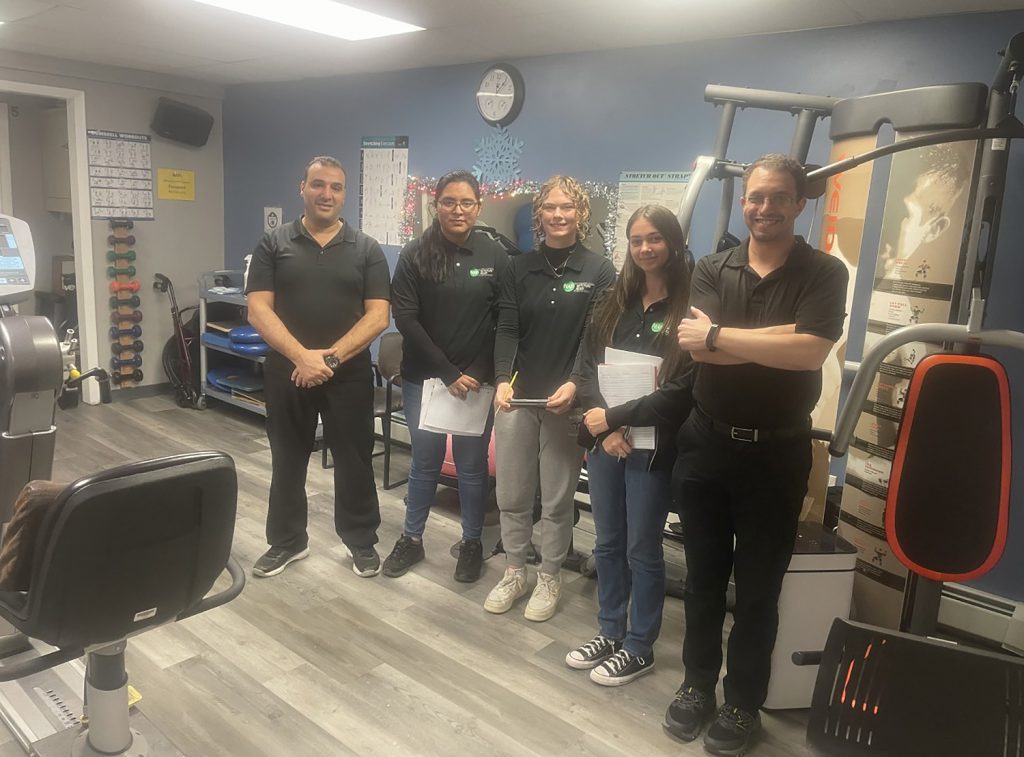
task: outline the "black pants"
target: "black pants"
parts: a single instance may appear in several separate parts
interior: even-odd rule
[[[301,390],[289,379],[293,365],[272,354],[264,366],[264,391],[267,407],[267,431],[272,453],[272,475],[266,533],[270,545],[299,551],[308,545],[308,517],[305,485],[309,460],[314,444],[318,412],[323,421],[324,437],[334,459],[335,527],[344,544],[355,547],[373,546],[377,541],[380,513],[372,465],[373,435],[373,387],[370,371],[355,377],[336,377],[317,387]]]
[[[728,642],[727,675],[724,681],[726,702],[754,713],[766,699],[778,622],[778,598],[794,545],[798,518],[806,491],[811,462],[810,437],[752,443],[734,441],[712,429],[706,417],[695,411],[680,432],[679,459],[674,473],[684,526],[684,548],[688,572],[684,596],[686,625],[683,648],[685,684],[713,693],[722,665],[722,635],[728,580],[733,572],[736,589],[733,626]]]

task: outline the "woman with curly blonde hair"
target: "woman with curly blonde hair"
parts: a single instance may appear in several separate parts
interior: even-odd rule
[[[534,502],[539,487],[542,511],[541,562],[536,585],[524,613],[528,620],[545,621],[554,614],[561,594],[560,569],[569,548],[573,525],[573,499],[583,458],[568,413],[575,403],[581,338],[595,297],[615,280],[614,268],[608,259],[587,249],[582,243],[589,229],[590,211],[589,198],[577,180],[566,176],[554,176],[542,185],[533,202],[534,231],[541,242],[535,250],[511,259],[504,275],[498,305],[498,321],[495,346],[495,445],[497,492],[502,538],[507,558],[506,574],[485,599],[484,608],[492,613],[506,613],[527,590],[525,566],[533,529]]]

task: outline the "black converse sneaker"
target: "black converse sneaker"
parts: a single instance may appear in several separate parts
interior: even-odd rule
[[[291,563],[306,558],[310,553],[307,546],[299,550],[291,550],[280,547],[270,547],[256,562],[252,570],[253,575],[257,577],[270,577],[280,574]]]
[[[653,671],[654,663],[653,656],[642,657],[631,653],[624,649],[620,650],[596,667],[590,673],[590,679],[597,684],[604,686],[620,686],[628,683],[645,674]]]
[[[369,577],[377,575],[381,569],[381,562],[378,554],[373,546],[364,547],[346,546],[349,555],[353,561],[353,571],[357,576],[364,577]]]
[[[383,575],[390,577],[397,577],[403,575],[415,564],[423,560],[425,556],[422,540],[417,541],[404,534],[396,542],[392,551],[385,560],[383,566]]]
[[[704,746],[709,753],[723,757],[738,757],[746,752],[754,735],[762,727],[759,712],[751,712],[725,703],[719,710],[716,719],[709,727],[704,739]]]
[[[699,734],[705,722],[715,715],[716,707],[715,695],[706,693],[693,686],[684,685],[680,687],[665,713],[664,728],[672,735],[686,742],[693,741]]]
[[[579,670],[591,669],[599,665],[621,649],[621,642],[611,640],[598,633],[594,638],[571,651],[565,657],[566,664],[571,668]]]

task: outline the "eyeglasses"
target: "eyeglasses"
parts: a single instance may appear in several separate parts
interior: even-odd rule
[[[457,200],[453,198],[447,197],[437,201],[438,206],[448,210],[453,210],[456,206],[460,207],[463,211],[470,211],[479,205],[479,201],[468,199]]]
[[[787,207],[795,203],[796,199],[791,195],[784,193],[776,193],[768,196],[758,193],[753,193],[745,197],[746,202],[755,206],[761,206],[766,204],[781,208]]]
[[[552,203],[545,203],[541,205],[541,211],[545,213],[553,213],[557,210],[564,214],[568,214],[573,212],[577,209],[574,203],[568,203],[559,205]]]

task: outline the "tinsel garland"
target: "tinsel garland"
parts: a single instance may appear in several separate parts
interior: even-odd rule
[[[603,238],[606,255],[610,257],[614,248],[618,207],[618,184],[586,181],[580,183],[591,198],[597,197],[608,200],[608,210],[605,219],[599,223],[592,218]],[[407,185],[400,231],[401,241],[404,244],[413,239],[417,201],[422,193],[432,196],[437,182],[437,178],[409,176]],[[541,186],[542,182],[518,180],[510,184],[501,186],[481,184],[481,194],[484,199],[501,200],[519,196],[536,194]]]

